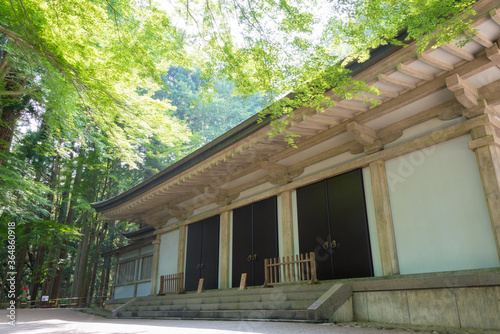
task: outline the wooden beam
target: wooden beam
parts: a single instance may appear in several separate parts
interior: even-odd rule
[[[352,104],[346,103],[341,101],[337,103],[336,106],[340,108],[354,111],[359,112],[363,112],[368,110],[369,108],[370,107],[366,105]]]
[[[339,120],[336,118],[329,117],[328,115],[325,115],[322,113],[314,115],[307,115],[306,118],[307,121],[319,123],[329,126],[335,125],[339,123]]]
[[[471,53],[461,48],[456,47],[454,44],[445,44],[447,45],[442,45],[440,48],[449,53],[453,55],[468,61],[471,61],[475,59],[475,56]]]
[[[312,120],[306,120],[308,121],[297,122],[299,123],[294,123],[293,126],[295,127],[320,131],[326,130],[330,127],[329,126],[324,124],[324,123],[319,122],[315,122]]]
[[[291,191],[286,191],[280,194],[281,206],[281,222],[282,230],[283,250],[283,254],[280,256],[292,256],[295,254],[294,249],[293,216],[292,193]]]
[[[398,64],[397,67],[398,71],[406,75],[419,79],[429,81],[434,79],[434,75],[425,72],[419,71],[409,67],[409,66],[402,64]]]
[[[497,140],[496,127],[489,124],[472,129],[471,135],[473,140],[470,144],[475,152],[486,201],[488,208],[493,234],[495,241],[499,258],[500,258],[500,170],[500,148],[496,145],[491,145],[491,141],[495,142]],[[485,145],[483,146],[478,145],[478,140],[483,140]]]
[[[387,90],[377,87],[376,87],[382,96],[385,96],[389,98],[396,98],[401,95],[400,94],[399,92],[398,92]]]
[[[489,48],[493,46],[493,42],[490,40],[485,36],[479,33],[471,39],[478,43],[487,48]]]
[[[468,108],[462,111],[462,115],[467,118],[472,118],[481,115],[490,113],[488,114],[494,115],[495,112],[493,107],[489,105],[488,104],[485,99],[479,99],[477,104],[474,106],[470,108]]]
[[[182,223],[178,224],[174,224],[178,227],[170,230],[173,230],[179,228],[178,252],[177,265],[177,271],[178,273],[183,272],[185,272],[185,257],[186,251],[187,225],[183,225]]]
[[[290,131],[289,132],[302,136],[311,136],[315,135],[318,131],[316,130],[306,129],[295,126],[292,126],[286,130]]]
[[[454,65],[441,61],[424,53],[418,56],[418,60],[419,60],[427,64],[432,66],[443,70],[450,71],[454,69]]]
[[[231,287],[231,282],[229,281],[230,267],[231,242],[230,215],[230,211],[225,211],[221,213],[220,220],[220,289],[226,289]]]
[[[369,164],[370,172],[375,214],[382,268],[383,276],[395,275],[399,274],[399,267],[392,215],[385,165],[385,161],[375,161]]]
[[[416,88],[416,84],[411,83],[403,81],[398,79],[392,78],[386,75],[382,74],[381,73],[378,77],[379,81],[390,85],[396,87],[406,89],[412,89]]]
[[[489,13],[492,19],[499,25],[500,25],[500,10],[498,9],[491,9]]]
[[[353,112],[346,109],[344,109],[336,107],[329,107],[324,110],[322,114],[339,117],[346,119],[354,117],[354,113]]]

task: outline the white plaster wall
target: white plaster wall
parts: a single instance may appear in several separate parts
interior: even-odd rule
[[[134,292],[135,284],[131,284],[133,285],[129,285],[119,286],[115,287],[114,294],[114,299],[133,298],[134,296]]]
[[[172,231],[161,235],[161,239],[159,256],[157,293],[159,292],[159,288],[160,276],[170,274],[177,273],[178,248],[179,242],[179,229]]]
[[[148,296],[150,294],[151,290],[151,282],[146,282],[138,284],[137,285],[137,293],[136,297]]]
[[[368,167],[362,169],[364,187],[366,207],[371,250],[372,256],[372,261],[374,273],[374,276],[383,276],[379,244],[374,206],[372,187],[371,180],[370,170]]]
[[[467,135],[387,162],[386,166],[398,257],[401,274],[421,273],[499,267],[500,263],[496,249],[475,155],[467,146],[471,136]]]

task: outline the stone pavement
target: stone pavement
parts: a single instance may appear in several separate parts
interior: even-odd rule
[[[392,330],[380,330],[369,328],[348,327],[338,326],[331,324],[320,324],[285,322],[239,321],[182,320],[119,319],[109,319],[68,309],[17,309],[15,327],[8,324],[7,310],[3,309],[0,313],[2,320],[0,324],[0,333],[33,334],[52,333],[50,334],[69,333],[92,334],[96,333],[111,334],[151,333],[186,334],[226,334],[249,333],[276,334],[360,334],[394,334],[399,332]]]

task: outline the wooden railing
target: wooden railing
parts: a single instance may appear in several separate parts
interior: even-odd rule
[[[176,293],[179,294],[184,293],[183,285],[184,279],[184,273],[180,272],[182,273],[178,273],[160,276],[160,286],[159,295],[170,294]]]
[[[315,252],[300,254],[295,256],[296,260],[289,256],[283,257],[282,259],[278,258],[265,259],[265,281],[263,287],[272,287],[273,285],[306,282],[310,284],[315,284],[319,283],[316,274]]]
[[[20,301],[20,307],[22,308],[26,307],[33,308],[61,308],[66,307],[70,308],[75,307],[85,307],[85,308],[93,306],[102,307],[105,300],[110,298],[107,296],[99,296],[95,297],[77,297],[65,298],[51,299],[47,301],[36,300]]]

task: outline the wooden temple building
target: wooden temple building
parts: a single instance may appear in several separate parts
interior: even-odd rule
[[[389,46],[375,50],[368,62],[351,66],[354,77],[378,88],[381,94],[367,96],[381,102],[374,108],[360,100],[338,100],[336,105],[320,113],[307,108],[297,109],[288,130],[299,135],[296,148],[288,146],[281,136],[269,137],[270,125],[253,117],[205,146],[131,189],[113,198],[92,205],[105,220],[126,220],[144,223],[151,227],[131,236],[148,240],[114,252],[118,259],[113,298],[108,304],[116,306],[117,316],[209,318],[267,318],[327,321],[350,320],[500,329],[500,1],[482,0],[475,4],[474,26],[478,31],[473,40],[460,48],[453,43],[417,54],[416,42],[404,48]],[[312,253],[318,284],[284,284],[270,288],[260,288],[266,280],[264,260],[287,257],[296,262]],[[163,278],[180,276],[186,294],[158,296]],[[239,290],[243,272],[249,289]],[[196,294],[202,277],[205,292]],[[294,279],[301,277],[299,266]],[[245,298],[253,303],[244,307]]]

